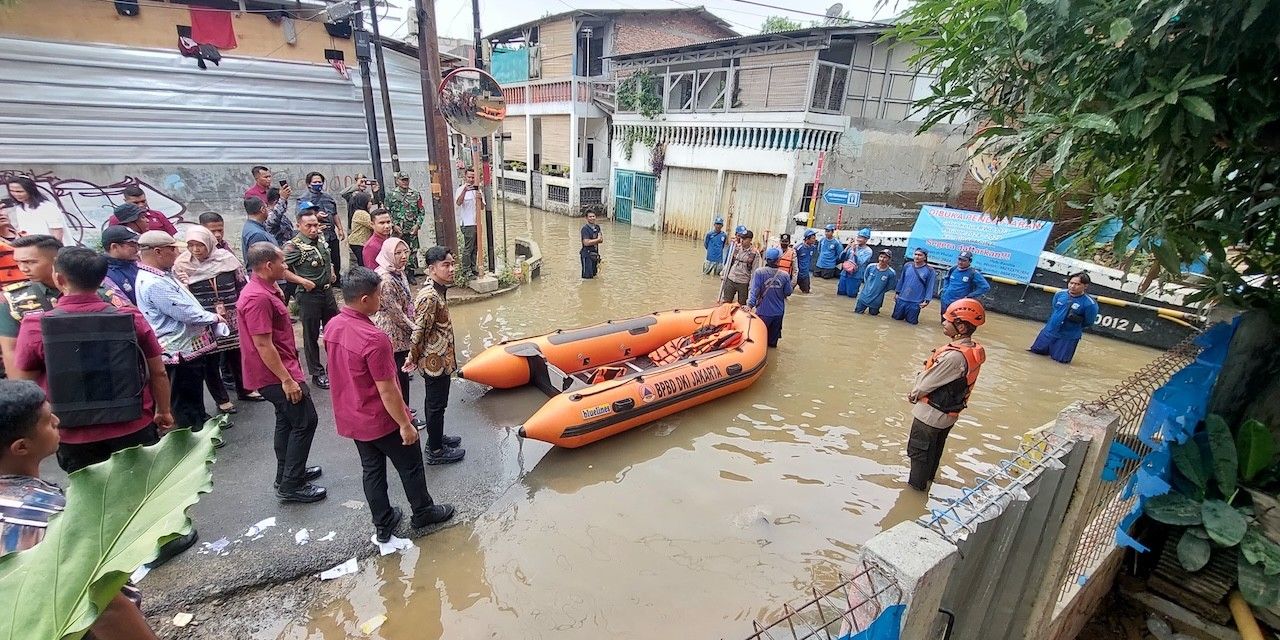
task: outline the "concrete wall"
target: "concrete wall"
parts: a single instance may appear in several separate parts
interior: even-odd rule
[[[656,12],[639,14],[633,13],[620,14],[615,20],[612,55],[617,55],[673,47],[731,37],[737,34],[692,12]]]
[[[118,15],[112,2],[97,0],[16,0],[14,5],[7,7],[0,3],[0,35],[69,42],[114,44],[135,47],[177,50],[176,25],[191,25],[190,14],[185,6],[176,4],[161,6],[143,2],[139,15],[131,17]],[[324,49],[344,50],[346,62],[353,67],[357,64],[352,39],[330,38],[321,22],[296,20],[297,43],[286,44],[281,26],[258,13],[231,13],[238,46],[224,54],[326,64]],[[296,13],[309,16],[316,13],[316,9],[300,9]]]
[[[841,228],[855,228],[868,225],[885,230],[910,230],[921,205],[949,203],[954,184],[966,172],[965,151],[962,147],[966,134],[964,129],[945,130],[941,127],[924,134],[917,134],[914,123],[854,118],[834,152],[827,153],[822,178],[822,188],[843,188],[862,192],[862,205],[857,208],[844,208]],[[796,188],[792,197],[793,211],[799,212],[804,185],[813,181],[818,153],[802,151]],[[815,225],[836,222],[838,207],[820,201],[817,206]]]

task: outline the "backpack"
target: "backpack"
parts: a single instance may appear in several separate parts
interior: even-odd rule
[[[42,314],[40,319],[44,349],[48,396],[52,411],[60,420],[60,426],[66,428],[101,425],[133,421],[142,416],[144,390],[148,383],[146,359],[139,345],[132,314],[128,311],[113,308],[95,312],[66,312],[56,309]]]

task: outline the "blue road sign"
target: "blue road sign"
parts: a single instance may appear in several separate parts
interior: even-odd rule
[[[823,195],[823,200],[828,204],[842,206],[859,207],[861,203],[861,193],[858,191],[853,191],[845,189],[840,189],[832,188],[825,191]]]

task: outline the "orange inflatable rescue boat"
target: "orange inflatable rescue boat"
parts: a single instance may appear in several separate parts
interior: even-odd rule
[[[746,307],[727,304],[705,309],[668,311],[501,343],[483,351],[463,367],[458,376],[503,390],[533,383],[552,398],[520,427],[519,435],[564,447],[576,448],[750,386],[762,373],[766,363],[766,328],[762,320]]]

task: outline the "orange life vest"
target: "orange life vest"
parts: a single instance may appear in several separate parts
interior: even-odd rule
[[[985,361],[985,349],[979,344],[975,343],[971,346],[950,344],[935,349],[923,365],[926,372],[936,365],[941,355],[949,351],[956,351],[965,358],[965,375],[945,384],[927,395],[919,397],[919,401],[951,416],[958,416],[960,411],[967,406],[967,401],[978,378],[981,366]]]
[[[783,253],[777,262],[777,268],[780,270],[789,274],[792,272],[792,267],[794,263],[795,255],[795,249],[788,247]]]
[[[26,276],[22,273],[18,266],[14,257],[14,248],[7,242],[0,240],[0,287],[19,282],[23,282],[27,280]]]
[[[731,329],[713,333],[700,337],[683,336],[672,340],[662,345],[649,354],[650,359],[656,366],[662,366],[674,363],[678,361],[713,351],[731,348],[740,343],[742,339],[742,333]]]

